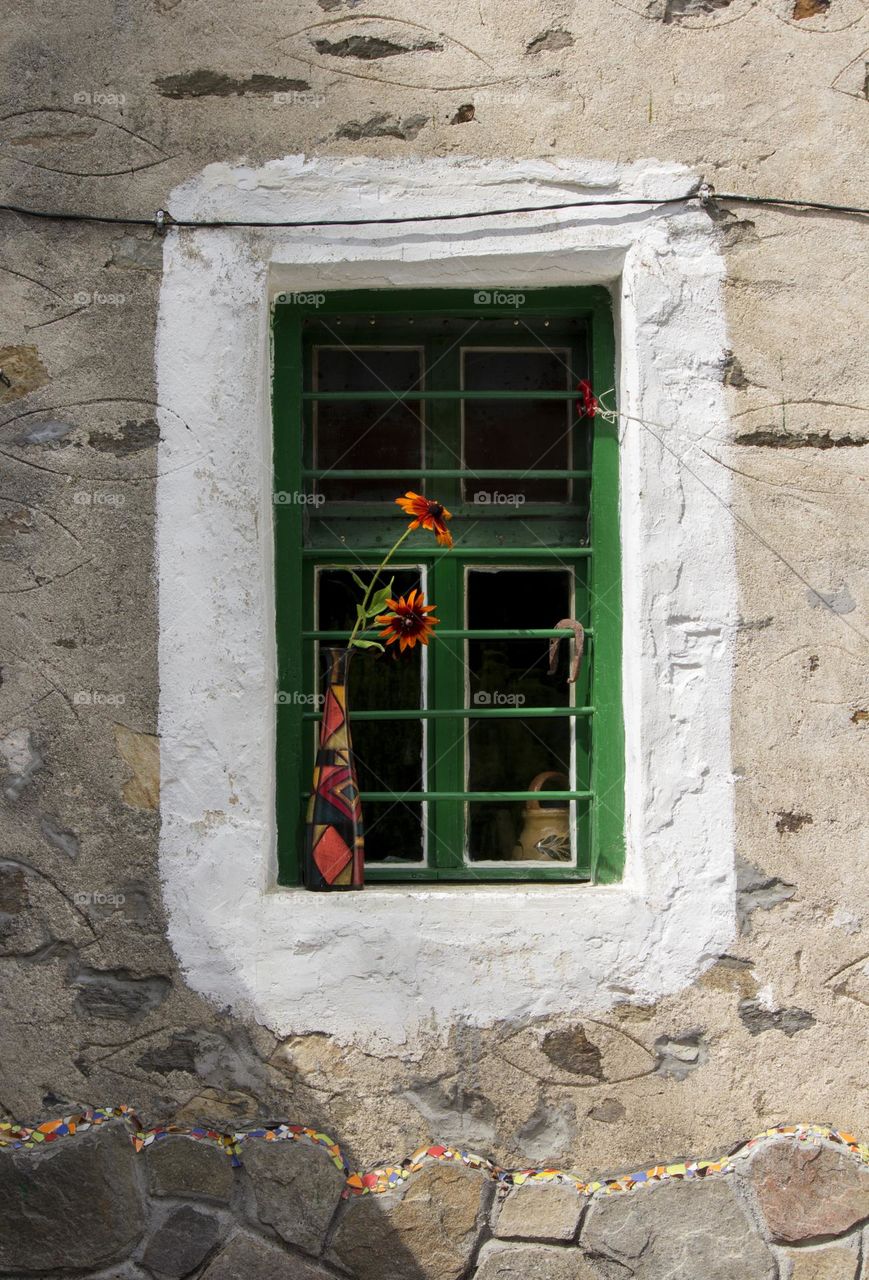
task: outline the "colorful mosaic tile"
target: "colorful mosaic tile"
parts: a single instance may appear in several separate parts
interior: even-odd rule
[[[344,1196],[387,1193],[418,1172],[429,1162],[457,1163],[482,1172],[505,1189],[527,1183],[550,1183],[573,1185],[580,1196],[620,1194],[663,1182],[730,1175],[735,1169],[735,1162],[768,1140],[787,1135],[803,1142],[820,1139],[845,1147],[859,1160],[869,1166],[869,1144],[860,1143],[853,1134],[817,1125],[784,1125],[768,1129],[737,1147],[727,1156],[711,1160],[695,1160],[654,1167],[600,1181],[583,1181],[573,1173],[548,1167],[507,1171],[480,1154],[436,1144],[420,1147],[399,1166],[387,1166],[366,1172],[352,1171],[338,1143],[324,1133],[299,1125],[283,1123],[228,1133],[208,1128],[169,1124],[146,1128],[130,1107],[122,1105],[112,1108],[90,1108],[78,1114],[53,1119],[33,1127],[0,1121],[0,1150],[36,1149],[46,1143],[87,1131],[112,1120],[121,1120],[127,1127],[137,1153],[168,1136],[179,1135],[220,1145],[235,1166],[241,1166],[243,1143],[255,1139],[266,1141],[304,1141],[321,1147],[346,1178]]]

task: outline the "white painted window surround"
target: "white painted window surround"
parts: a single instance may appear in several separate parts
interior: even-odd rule
[[[733,939],[735,890],[730,725],[736,574],[726,472],[696,446],[705,437],[724,438],[722,262],[709,218],[695,204],[611,207],[389,227],[186,231],[166,236],[156,360],[161,426],[158,489],[158,555],[160,623],[161,869],[172,942],[191,985],[218,1003],[251,1013],[279,1035],[319,1030],[351,1042],[401,1042],[420,1030],[556,1013],[601,1011],[621,1000],[650,1001],[688,985]],[[615,303],[620,401],[628,858],[620,885],[379,886],[356,894],[314,894],[275,886],[274,638],[269,316],[276,293],[361,288],[540,286],[594,283],[610,286]],[[679,197],[694,188],[695,174],[653,161],[621,166],[582,161],[393,161],[289,157],[260,167],[214,163],[171,195],[173,216],[273,221],[413,215],[624,196]]]

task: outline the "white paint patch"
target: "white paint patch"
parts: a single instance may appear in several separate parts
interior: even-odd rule
[[[172,233],[166,240],[157,350],[161,432],[158,502],[162,796],[161,866],[173,945],[191,985],[220,1004],[251,1013],[279,1034],[323,1031],[349,1042],[403,1041],[419,1030],[572,1011],[592,1014],[622,1000],[649,1002],[685,987],[728,946],[735,932],[733,809],[729,738],[736,576],[727,474],[698,447],[706,435],[729,436],[720,371],[725,344],[721,261],[708,217],[694,205],[620,207],[397,227]],[[624,883],[616,886],[376,887],[359,894],[318,895],[274,886],[274,659],[269,308],[275,293],[347,288],[540,286],[609,283],[616,303],[621,403],[628,854]],[[172,194],[174,216],[276,220],[397,216],[612,196],[681,196],[693,188],[693,174],[653,162],[622,167],[584,162],[306,160],[295,156],[255,169],[214,164]]]

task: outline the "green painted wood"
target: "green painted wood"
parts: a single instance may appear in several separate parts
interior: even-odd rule
[[[371,720],[389,721],[405,719],[412,720],[456,717],[469,719],[480,718],[515,718],[586,717],[594,714],[594,708],[586,706],[546,707],[529,706],[515,707],[482,707],[458,708],[416,708],[412,710],[353,711],[354,721]],[[304,711],[303,719],[319,721],[322,717],[322,712]]]
[[[624,798],[625,747],[621,684],[622,638],[622,595],[619,511],[619,452],[618,425],[599,416],[594,419],[591,537],[596,543],[596,552],[591,565],[591,619],[595,634],[590,701],[597,709],[594,749],[591,764],[591,786],[595,794],[591,812],[592,875],[595,882],[610,883],[621,878],[625,855]],[[597,302],[593,324],[593,386],[597,394],[608,389],[614,381],[615,355],[611,304],[608,297]]]
[[[383,391],[345,392],[323,391],[303,393],[303,400],[315,402],[398,402],[414,403],[418,402],[515,401],[523,402],[550,401],[568,401],[577,399],[577,390],[532,391],[528,392],[487,390],[477,391],[455,389],[436,391],[431,389],[426,391]]]
[[[397,561],[425,569],[427,597],[436,603],[443,624],[427,652],[429,707],[388,718],[421,718],[426,736],[427,793],[369,792],[364,798],[398,798],[422,803],[429,835],[428,864],[367,865],[368,880],[581,882],[619,878],[624,850],[623,784],[624,752],[620,683],[621,637],[618,519],[618,443],[615,429],[597,418],[591,458],[577,444],[569,471],[492,469],[470,474],[471,480],[567,478],[591,482],[591,508],[580,540],[553,529],[553,512],[575,523],[582,509],[541,503],[536,525],[531,505],[513,521],[495,510],[481,516],[489,545],[464,546],[454,519],[458,546],[448,555],[424,533],[402,549]],[[577,392],[460,392],[457,353],[463,338],[473,345],[482,332],[495,333],[491,346],[530,346],[533,342],[522,320],[553,318],[553,346],[573,348],[578,369],[588,369],[582,348],[590,331],[594,391],[608,390],[615,378],[610,298],[604,289],[524,290],[523,308],[471,305],[469,290],[333,292],[315,306],[277,305],[274,323],[275,492],[303,492],[304,481],[331,476],[337,479],[381,477],[437,483],[435,497],[472,521],[482,512],[460,501],[460,412],[465,399],[572,400]],[[466,792],[463,739],[474,719],[502,714],[517,718],[547,714],[547,708],[467,708],[462,653],[470,633],[464,626],[463,565],[478,563],[508,567],[548,562],[573,569],[576,581],[576,616],[590,619],[589,644],[577,697],[582,706],[551,709],[576,724],[595,725],[592,753],[577,739],[577,778],[591,778],[589,791],[551,793],[554,800],[574,795],[591,803],[577,805],[579,866],[464,862],[464,809],[469,800],[523,800],[534,792]],[[385,503],[329,503],[330,535],[318,528],[319,509],[301,502],[275,504],[280,689],[314,689],[315,641],[339,635],[315,631],[313,584],[316,565],[374,567],[400,527]],[[430,429],[422,468],[383,473],[376,470],[313,468],[307,432],[302,456],[301,426],[318,400],[367,399],[416,402]],[[335,339],[362,348],[367,345],[428,346],[429,385],[407,393],[312,393],[303,388],[303,353],[325,316]],[[308,788],[317,715],[301,701],[278,706],[278,847],[281,883],[297,883],[302,813]],[[590,546],[592,527],[608,545]],[[584,425],[576,421],[577,442],[588,438]],[[585,491],[574,485],[577,501],[586,501]],[[553,629],[540,629],[539,639],[550,637]]]
[[[467,477],[478,480],[489,479],[589,479],[593,473],[589,470],[565,470],[549,469],[477,470],[472,472],[448,468],[436,469],[427,467],[416,469],[377,470],[365,469],[305,468],[302,473],[305,478],[358,479],[379,479],[385,477],[407,479],[459,479]]]
[[[594,794],[590,791],[571,790],[555,791],[470,791],[460,790],[429,790],[417,792],[372,791],[360,792],[361,799],[371,801],[433,802],[458,800],[463,801],[523,801],[528,800],[547,801],[590,799]]]

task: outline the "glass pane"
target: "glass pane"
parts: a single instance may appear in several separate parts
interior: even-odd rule
[[[564,402],[537,400],[519,402],[508,400],[463,402],[464,467],[471,472],[490,469],[514,469],[522,472],[537,469],[569,469],[571,465],[571,426],[575,417],[574,400]],[[528,349],[506,348],[464,348],[462,352],[462,389],[507,391],[568,390],[574,385],[570,368],[570,349],[548,350],[542,347]],[[492,505],[538,501],[567,502],[571,493],[570,481],[526,479],[464,482],[464,501]]]
[[[313,406],[314,436],[314,466],[324,469],[359,469],[414,468],[422,466],[422,435],[425,407],[421,402],[406,405],[365,401],[364,392],[422,390],[423,369],[422,352],[419,348],[386,348],[318,346],[313,351],[314,390],[358,393],[360,399],[344,402],[315,402]],[[327,500],[392,500],[398,483],[388,477],[356,480],[323,479],[316,486]]]
[[[485,862],[515,863],[528,862],[559,867],[576,866],[574,847],[579,842],[577,834],[577,812],[582,802],[568,801],[532,801],[525,802],[470,802],[468,808],[470,862],[474,863]],[[551,790],[557,790],[564,785],[552,780]]]
[[[412,710],[422,706],[422,658],[419,646],[399,657],[391,650],[381,655],[375,650],[355,652],[350,666],[348,696],[351,732],[361,791],[423,791],[424,722],[415,718],[395,720],[354,720],[354,712]],[[421,862],[424,855],[421,803],[365,801],[364,806],[366,862],[404,861]],[[321,569],[318,573],[318,629],[350,632],[363,592],[346,569]],[[404,595],[420,584],[420,571],[413,568],[395,572],[394,590]],[[367,585],[372,575],[370,570],[357,569],[357,576]],[[394,575],[391,570],[382,585]]]
[[[468,790],[477,791],[569,790],[575,733],[584,740],[588,722],[564,716],[526,717],[511,714],[469,720],[467,742]],[[469,706],[514,712],[525,707],[565,707],[571,704],[571,687],[566,683],[567,655],[562,656],[554,674],[549,675],[549,640],[495,638],[467,641]],[[564,569],[469,569],[467,577],[467,616],[470,629],[548,628],[571,614],[572,572]],[[485,802],[469,804],[468,856],[471,861],[512,858],[523,828],[541,824],[541,834],[568,831],[566,802]],[[547,844],[548,851],[524,855],[538,860],[565,854],[564,840]],[[586,773],[584,744],[576,754],[580,774]]]

